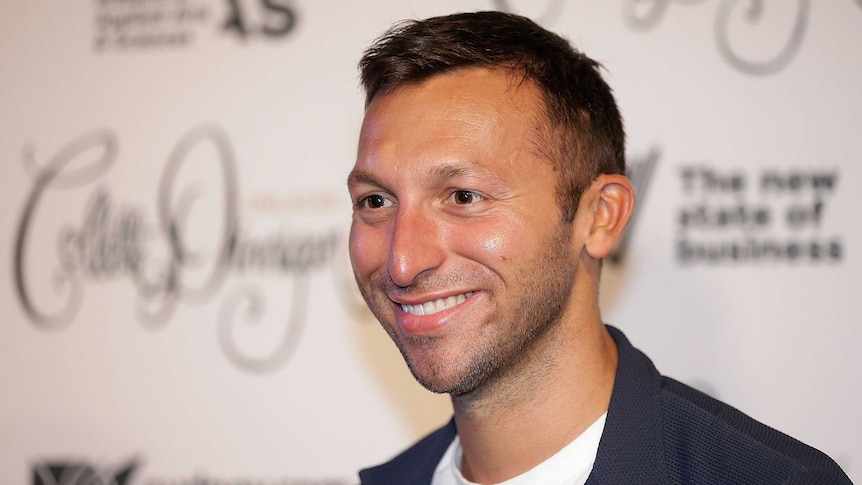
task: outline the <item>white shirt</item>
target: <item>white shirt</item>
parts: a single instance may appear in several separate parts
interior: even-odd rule
[[[577,438],[546,460],[529,470],[497,485],[584,485],[593,467],[607,416],[605,412]],[[463,451],[457,434],[436,468],[431,485],[478,485],[465,479],[460,470]]]

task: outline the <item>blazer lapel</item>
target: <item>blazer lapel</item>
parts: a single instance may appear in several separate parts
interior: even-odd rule
[[[650,360],[642,353],[633,347],[622,333],[615,328],[607,326],[618,346],[618,365],[606,422],[593,469],[586,485],[614,485],[631,483],[644,484],[660,484],[663,474],[663,449],[661,386],[661,377]]]

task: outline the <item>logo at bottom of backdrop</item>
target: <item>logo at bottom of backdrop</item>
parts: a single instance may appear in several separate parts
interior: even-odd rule
[[[132,460],[119,466],[98,466],[81,460],[71,461],[58,461],[37,462],[32,465],[32,485],[122,485],[129,484],[139,465],[138,460]]]

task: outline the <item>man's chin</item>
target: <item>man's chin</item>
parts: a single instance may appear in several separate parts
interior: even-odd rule
[[[407,365],[417,382],[428,390],[434,393],[458,396],[474,393],[486,380],[486,372],[472,371],[468,369],[453,369],[450,361],[444,360],[431,362],[424,360],[421,365],[409,358],[405,358]]]
[[[461,387],[460,382],[454,382],[450,380],[445,380],[435,377],[428,377],[420,375],[414,372],[413,375],[417,382],[430,392],[441,394],[459,394]]]
[[[428,390],[435,393],[444,394],[451,393],[461,385],[457,376],[452,375],[452,370],[443,367],[440,362],[431,360],[426,356],[419,358],[415,356],[404,354],[405,361],[412,374],[418,383]]]
[[[485,381],[490,373],[486,366],[478,365],[466,358],[471,350],[458,347],[448,338],[441,335],[408,335],[398,334],[388,326],[387,330],[401,353],[404,360],[417,382],[433,393],[459,395],[472,392]]]

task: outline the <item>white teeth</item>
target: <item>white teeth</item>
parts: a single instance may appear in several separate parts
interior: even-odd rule
[[[414,305],[401,304],[400,307],[406,313],[420,316],[433,314],[456,306],[466,301],[474,292],[463,293],[458,295]]]

